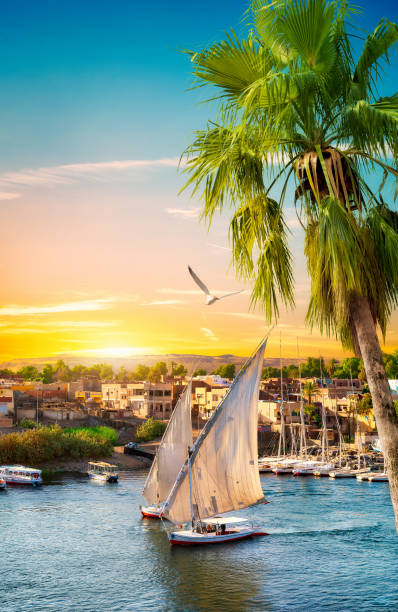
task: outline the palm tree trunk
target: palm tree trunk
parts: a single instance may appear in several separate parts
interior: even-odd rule
[[[389,481],[391,498],[394,510],[397,530],[398,532],[398,421],[383,361],[379,340],[377,336],[375,325],[367,298],[356,295],[351,301],[351,319],[355,328],[359,346],[363,360],[373,404],[373,409],[382,450],[384,455]]]

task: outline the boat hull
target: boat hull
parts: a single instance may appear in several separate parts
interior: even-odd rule
[[[249,538],[254,536],[267,535],[266,533],[258,532],[254,529],[246,529],[242,530],[236,530],[218,534],[212,533],[197,533],[189,530],[183,531],[172,532],[168,534],[170,545],[190,546],[216,544],[232,542]]]
[[[99,481],[103,482],[114,483],[118,482],[118,475],[110,475],[94,474],[88,473],[90,479]]]
[[[145,518],[156,519],[160,519],[163,508],[159,507],[151,506],[146,507],[142,506],[141,509],[142,516]]]

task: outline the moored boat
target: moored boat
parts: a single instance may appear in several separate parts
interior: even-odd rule
[[[116,483],[118,480],[117,466],[104,462],[88,462],[88,475],[90,479],[97,480],[104,482],[112,483]]]
[[[355,478],[359,475],[365,475],[369,473],[369,469],[360,469],[362,470],[346,468],[342,468],[340,469],[336,469],[332,471],[329,473],[329,477],[333,479],[350,478]]]
[[[6,488],[6,483],[4,479],[0,478],[0,490],[5,490]]]
[[[5,481],[6,485],[23,485],[38,486],[42,484],[42,470],[31,468],[19,465],[15,465],[13,466],[0,466],[0,479]]]
[[[315,468],[313,472],[313,475],[317,477],[328,477],[330,473],[334,468],[334,464],[324,464]]]
[[[264,532],[259,532],[246,518],[221,516],[198,521],[192,529],[183,529],[170,533],[169,540],[171,545],[192,545],[215,544],[240,540],[255,536],[268,535]]]
[[[389,480],[388,474],[384,472],[383,473],[379,473],[375,472],[374,473],[370,473],[368,477],[368,481],[373,482],[388,482]]]
[[[261,486],[258,463],[257,430],[258,408],[258,393],[266,343],[266,339],[241,370],[227,393],[205,425],[183,465],[167,500],[162,515],[176,525],[183,524],[188,526],[168,532],[169,543],[183,545],[225,543],[265,534],[248,523],[248,520],[220,515],[266,502]]]

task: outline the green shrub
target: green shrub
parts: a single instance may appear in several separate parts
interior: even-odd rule
[[[150,441],[162,436],[166,428],[166,424],[159,420],[155,420],[152,418],[148,418],[138,429],[136,435],[136,442],[143,442]]]
[[[104,426],[98,426],[94,427],[87,427],[65,428],[63,432],[75,435],[78,433],[83,433],[89,436],[94,437],[98,437],[104,440],[106,440],[115,445],[117,441],[118,437],[118,432],[114,429],[110,427]]]
[[[19,422],[19,426],[26,429],[35,429],[37,425],[35,421],[28,419],[23,419]]]
[[[14,464],[39,465],[44,462],[56,459],[66,460],[71,458],[75,459],[84,457],[99,458],[111,455],[113,446],[109,439],[82,430],[72,433],[63,431],[59,426],[49,427],[42,426],[38,430],[34,429],[28,430],[21,433],[14,433],[6,435],[0,437],[0,464]]]

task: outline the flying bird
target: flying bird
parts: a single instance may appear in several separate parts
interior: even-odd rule
[[[242,290],[236,291],[223,295],[219,297],[212,295],[207,287],[196,274],[188,264],[188,269],[191,276],[196,283],[205,294],[206,296],[206,305],[211,305],[217,301],[226,297],[234,295],[242,292]]]

